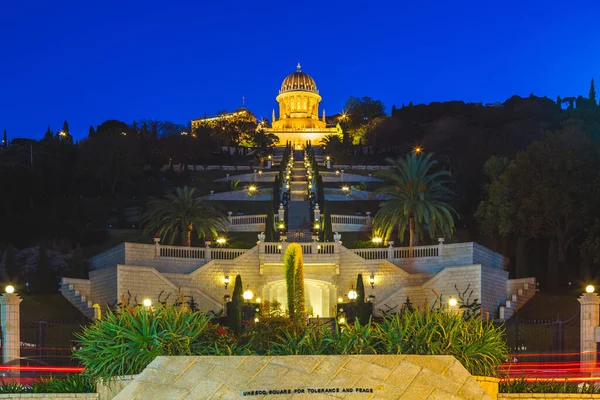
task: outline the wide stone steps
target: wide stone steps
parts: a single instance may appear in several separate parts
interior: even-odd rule
[[[499,320],[505,321],[511,318],[515,313],[517,311],[535,295],[536,291],[535,284],[525,283],[517,287],[515,292],[508,294],[505,304],[499,307]]]
[[[72,284],[62,284],[60,290],[64,297],[74,306],[84,314],[87,318],[92,319],[94,318],[94,311],[92,306],[92,302],[88,300],[84,295],[81,295],[79,291],[75,289]]]

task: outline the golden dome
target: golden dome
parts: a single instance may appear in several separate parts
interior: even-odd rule
[[[286,92],[297,91],[307,91],[309,92],[318,93],[318,89],[314,80],[311,76],[301,71],[300,62],[297,66],[297,71],[287,76],[284,80],[281,86],[280,93]]]

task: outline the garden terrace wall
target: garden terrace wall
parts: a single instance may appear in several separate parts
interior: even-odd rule
[[[514,399],[523,400],[535,400],[546,399],[559,400],[600,399],[600,394],[579,394],[571,393],[567,394],[555,393],[498,393],[498,400],[510,400]]]
[[[189,357],[158,357],[138,376],[116,396],[115,400],[151,398],[179,399],[232,398],[289,398],[298,393],[301,397],[355,399],[381,398],[389,399],[491,399],[484,389],[453,356],[383,355],[350,355],[308,356],[211,356]],[[276,392],[285,395],[277,397]]]
[[[24,393],[22,394],[0,394],[0,399],[16,399],[39,400],[51,399],[54,400],[71,400],[75,399],[88,400],[98,400],[99,398],[98,393]]]

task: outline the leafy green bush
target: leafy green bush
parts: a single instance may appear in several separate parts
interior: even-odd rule
[[[521,378],[509,379],[499,382],[499,393],[568,393],[591,394],[596,394],[600,393],[600,388],[586,383],[579,384],[569,382],[565,379],[564,381],[546,380],[539,380],[531,382],[526,381],[522,376]]]
[[[92,379],[89,376],[81,374],[75,374],[64,377],[55,377],[45,378],[35,381],[30,385],[23,385],[15,381],[5,382],[0,382],[0,394],[31,393],[94,393],[96,389]]]
[[[485,376],[496,376],[498,368],[506,358],[508,350],[504,338],[503,328],[499,328],[492,324],[476,319],[465,320],[460,314],[439,310],[426,310],[422,311],[404,312],[402,316],[398,315],[385,319],[381,324],[376,324],[383,353],[391,354],[450,355],[457,358],[471,374]]]
[[[143,307],[131,308],[123,308],[117,312],[107,312],[103,318],[86,327],[82,333],[77,335],[82,347],[73,355],[80,360],[90,375],[94,378],[110,379],[116,376],[140,373],[156,356],[167,355],[191,355],[191,344],[207,328],[210,318],[198,313],[191,312],[186,307],[168,306],[159,306],[153,311]]]
[[[455,356],[472,375],[495,376],[498,368],[506,357],[507,348],[503,338],[503,329],[477,319],[466,320],[459,314],[442,310],[406,311],[402,314],[387,318],[380,323],[371,321],[363,325],[358,320],[355,324],[341,326],[333,330],[321,325],[304,327],[288,318],[261,318],[258,323],[249,322],[241,335],[210,322],[210,318],[177,306],[162,306],[153,311],[148,311],[143,308],[131,309],[125,308],[116,313],[108,313],[103,320],[95,322],[79,335],[82,346],[74,355],[80,359],[92,378],[109,379],[116,376],[140,373],[156,356],[167,355],[277,355],[386,354],[450,355]]]
[[[31,386],[33,393],[94,393],[96,390],[93,380],[89,375],[79,374],[74,374],[72,375],[68,375],[63,378],[58,378],[52,377],[47,379],[43,379],[33,382]]]

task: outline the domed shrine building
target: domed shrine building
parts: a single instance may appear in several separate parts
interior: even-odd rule
[[[275,134],[279,139],[279,145],[284,145],[288,142],[292,142],[296,149],[302,149],[308,141],[313,145],[319,145],[325,135],[342,135],[342,130],[339,124],[330,124],[326,122],[325,110],[322,111],[321,118],[319,118],[319,104],[322,99],[314,79],[306,73],[301,71],[301,67],[298,63],[296,72],[289,75],[284,79],[276,99],[279,104],[279,116],[277,117],[274,109],[272,113],[272,127],[264,129],[268,133]],[[256,123],[254,115],[244,107],[233,112],[220,114],[215,116],[191,120],[192,130],[204,124],[211,124],[223,119],[240,118],[246,118]]]
[[[301,71],[301,65],[298,64],[296,72],[289,75],[284,79],[276,99],[279,104],[279,115],[277,119],[274,109],[272,115],[272,128],[266,129],[267,132],[277,135],[281,145],[291,141],[296,148],[301,148],[307,142],[316,145],[320,144],[325,135],[342,135],[342,130],[339,124],[327,125],[324,109],[320,120],[319,115],[319,104],[322,99],[314,79],[306,73]]]

